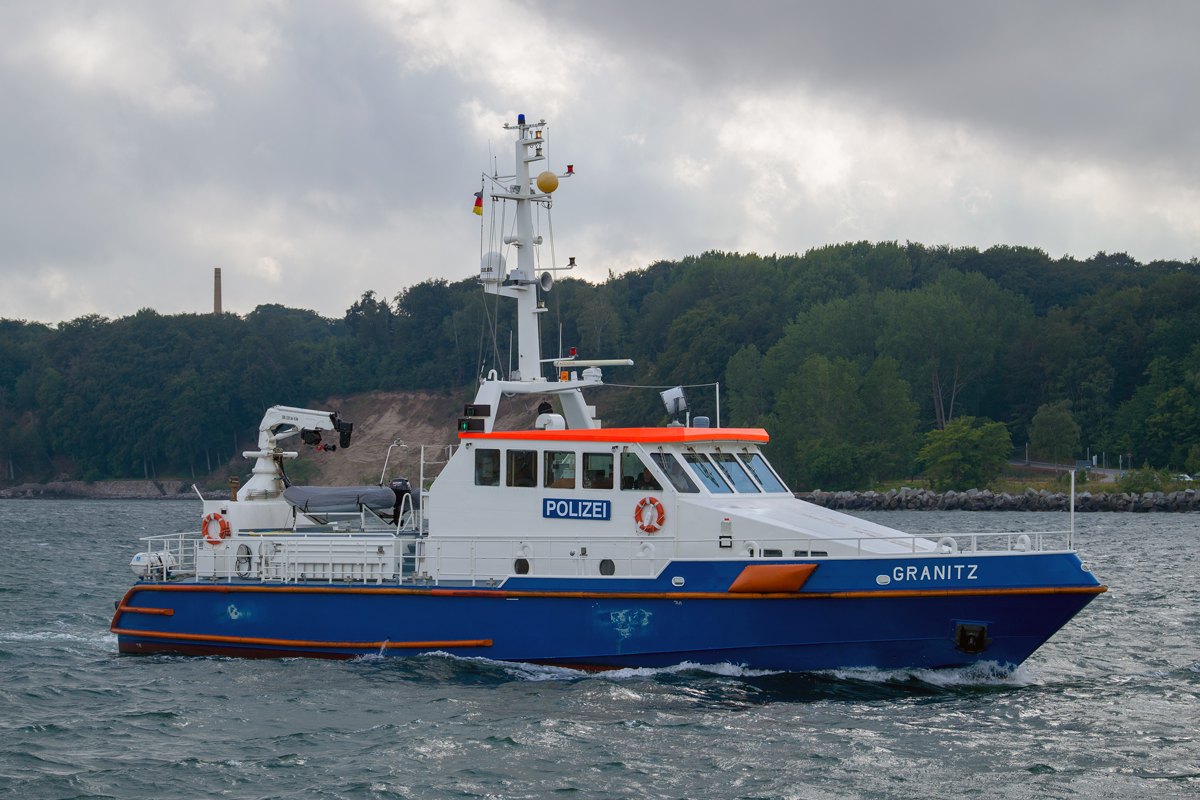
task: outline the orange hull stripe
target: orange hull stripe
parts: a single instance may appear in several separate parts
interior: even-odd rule
[[[155,615],[174,616],[174,609],[168,609],[136,607],[121,605],[118,611]]]
[[[679,428],[613,428],[558,430],[471,432],[459,433],[459,439],[500,440],[530,440],[596,442],[631,442],[654,444],[724,441],[769,442],[769,436],[764,429],[738,428]]]
[[[118,629],[113,629],[114,634],[150,638],[248,645],[259,645],[289,647],[322,647],[377,650],[382,649],[423,649],[449,647],[491,647],[494,641],[490,639],[448,641],[402,642],[379,641],[373,642],[338,642],[226,636]]]

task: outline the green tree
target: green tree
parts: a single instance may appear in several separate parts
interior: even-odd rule
[[[892,476],[905,473],[912,464],[918,448],[917,429],[919,406],[911,397],[909,384],[900,377],[898,363],[889,357],[884,356],[874,360],[864,376],[859,393],[863,416],[855,432],[863,468],[872,481],[877,482]]]
[[[1137,493],[1142,493],[1154,491],[1162,491],[1163,483],[1159,474],[1149,466],[1149,463],[1144,461],[1143,466],[1139,469],[1131,470],[1121,476],[1118,482],[1118,486],[1122,492]]]
[[[792,375],[778,394],[774,412],[768,423],[773,439],[771,451],[773,460],[780,462],[787,478],[796,486],[812,488],[817,478],[809,474],[809,468],[818,463],[829,464],[826,452],[850,441],[854,428],[863,415],[858,396],[860,377],[854,363],[841,359],[830,360],[816,354],[807,359],[796,374]],[[842,476],[857,485],[863,478],[855,469],[854,477]],[[835,471],[844,472],[844,459],[838,456]],[[823,475],[829,469],[823,465],[819,470]],[[839,488],[856,488],[842,484]]]
[[[1185,464],[1186,469],[1195,477],[1194,473],[1200,472],[1200,444],[1193,444],[1189,449],[1187,458]]]
[[[1147,439],[1153,449],[1160,457],[1159,463],[1178,468],[1188,460],[1189,443],[1200,441],[1200,399],[1182,386],[1176,386],[1155,397],[1153,404],[1153,412],[1145,421]]]
[[[1071,400],[1062,400],[1057,402],[1042,405],[1033,418],[1029,433],[1031,446],[1038,452],[1051,455],[1057,471],[1060,455],[1072,459],[1079,446],[1080,430],[1071,413]]]
[[[935,284],[896,295],[877,345],[880,352],[892,355],[904,364],[915,385],[924,385],[928,390],[934,424],[941,430],[953,419],[957,405],[967,398],[976,405],[989,394],[986,389],[994,374],[993,367],[1023,318],[1032,314],[1028,302],[977,273],[946,272]]]
[[[641,385],[721,383],[725,419],[769,428],[771,456],[794,485],[848,486],[907,472],[918,444],[917,421],[939,427],[966,415],[1001,420],[1023,441],[1038,408],[1067,398],[1082,444],[1165,466],[1200,468],[1200,261],[1139,263],[1123,253],[1053,259],[1037,248],[1001,246],[986,249],[845,241],[782,257],[712,251],[614,275],[597,284],[564,276],[549,294],[541,332],[544,356],[575,345],[587,356],[620,355],[637,363],[609,379]],[[471,383],[492,368],[504,373],[515,304],[482,293],[475,277],[455,282],[430,280],[405,288],[391,302],[368,291],[343,314],[329,320],[312,311],[264,303],[248,315],[160,314],[148,308],[120,320],[88,315],[53,326],[0,319],[0,473],[12,482],[63,473],[109,477],[178,476],[214,465],[252,441],[257,419],[270,404],[311,405],[335,394],[399,388],[471,392]],[[608,425],[641,425],[662,415],[656,392],[627,389],[595,392]],[[714,414],[713,392],[691,392],[696,413]],[[831,391],[838,398],[831,407],[819,397]]]
[[[827,444],[818,440],[815,445],[802,454],[804,471],[808,482],[812,488],[828,487],[838,489],[854,489],[865,488],[865,472],[862,456],[859,449],[846,442]]]
[[[729,408],[727,412],[734,426],[750,426],[758,424],[758,420],[768,412],[766,393],[761,366],[762,358],[756,346],[751,344],[738,351],[729,361],[726,368],[726,386],[724,387]]]
[[[839,358],[830,360],[820,355],[812,355],[789,377],[777,395],[772,413],[762,418],[771,435],[770,456],[792,486],[802,489],[819,488],[854,489],[908,470],[916,447],[917,404],[911,400],[907,383],[898,377],[898,365],[888,357],[875,360],[863,376],[854,362]]]
[[[1005,424],[980,418],[960,417],[948,423],[945,429],[931,431],[926,434],[926,443],[918,455],[935,487],[940,491],[951,489],[958,491],[984,486],[999,475],[1012,450],[1011,440]]]

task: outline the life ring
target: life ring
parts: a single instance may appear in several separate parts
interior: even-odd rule
[[[943,537],[938,540],[936,547],[938,553],[944,553],[955,554],[959,553],[959,548],[955,539],[948,537]],[[942,548],[948,548],[945,550]]]
[[[216,512],[212,512],[205,517],[202,524],[202,533],[205,539],[210,545],[217,546],[226,538],[230,536],[230,526],[227,520],[220,514]],[[215,535],[209,531],[209,524],[216,521],[219,525],[218,531]]]
[[[647,533],[652,533],[660,529],[665,521],[665,511],[663,506],[655,497],[645,497],[638,504],[635,510],[635,520],[640,530]],[[647,521],[643,515],[643,509],[651,506],[655,509],[651,520]]]

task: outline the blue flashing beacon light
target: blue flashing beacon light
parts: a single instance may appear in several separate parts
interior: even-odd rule
[[[518,124],[520,125],[524,125],[525,123],[525,116],[523,113],[518,115]]]

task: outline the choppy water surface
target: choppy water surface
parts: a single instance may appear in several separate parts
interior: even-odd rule
[[[360,659],[352,662],[118,656],[108,625],[114,604],[134,577],[127,566],[140,536],[195,527],[199,502],[0,501],[0,794],[31,798],[142,797],[574,797],[753,798],[1178,797],[1200,790],[1200,627],[1197,544],[1200,515],[1078,515],[1079,544],[1095,574],[1111,588],[1011,675],[994,669],[884,673],[867,669],[814,674],[753,673],[725,664],[599,674],[435,656]],[[963,512],[876,512],[862,516],[918,533],[1064,527],[1064,514],[971,514]]]

